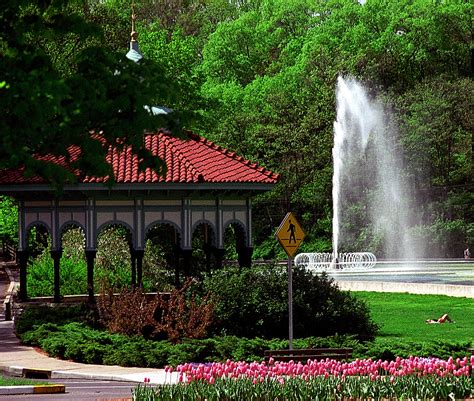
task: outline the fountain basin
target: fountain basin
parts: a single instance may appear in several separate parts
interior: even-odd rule
[[[295,266],[302,266],[308,269],[318,271],[341,269],[350,269],[373,268],[376,264],[377,260],[374,254],[369,252],[354,252],[350,253],[340,253],[336,255],[333,253],[301,253],[297,255],[294,260]]]

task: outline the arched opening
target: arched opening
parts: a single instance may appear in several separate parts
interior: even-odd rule
[[[170,290],[173,284],[179,286],[179,279],[180,267],[179,269],[180,236],[176,227],[170,223],[157,223],[148,230],[146,235],[145,250],[143,261],[143,285],[146,290],[151,291],[165,291]]]
[[[61,245],[60,266],[60,292],[61,296],[68,295],[87,294],[87,266],[85,254],[85,234],[83,228],[78,225],[72,223],[64,226],[61,232]]]
[[[40,223],[36,223],[27,228],[27,249],[29,254],[32,259],[36,258],[51,248],[51,244],[52,240],[49,230],[44,224]]]
[[[207,222],[204,221],[197,224],[193,230],[192,241],[192,255],[190,263],[188,262],[184,267],[186,275],[199,277],[207,273],[211,273],[212,269],[216,264],[216,260],[214,252],[215,246],[215,234],[211,225]]]
[[[119,222],[102,227],[99,232],[97,240],[97,253],[94,268],[94,286],[102,292],[113,291],[118,291],[123,288],[134,284],[132,274],[131,264],[132,256],[132,234],[129,228]]]
[[[229,261],[239,261],[239,255],[246,246],[246,236],[245,231],[243,227],[240,223],[236,222],[232,222],[226,226],[224,233],[224,247],[225,249],[224,260]]]
[[[50,255],[52,240],[49,230],[44,224],[38,223],[30,226],[27,230],[26,238],[28,259],[28,264],[25,272],[27,277],[26,286],[26,292],[30,297],[47,296],[52,296],[54,291],[54,274],[53,261]]]

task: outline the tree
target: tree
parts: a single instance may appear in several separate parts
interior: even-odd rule
[[[309,220],[326,217],[330,190],[331,172],[329,167],[333,117],[333,90],[337,69],[329,67],[327,61],[332,59],[329,54],[326,60],[314,55],[305,48],[321,20],[312,2],[296,0],[292,1],[263,1],[260,6],[244,12],[237,19],[221,23],[210,37],[203,50],[203,62],[200,69],[204,76],[203,93],[215,106],[205,115],[214,122],[210,135],[216,141],[280,173],[282,178],[277,188],[257,201],[257,213],[275,216],[276,225],[289,207]],[[274,228],[266,223],[258,226],[258,236],[269,235]],[[307,65],[318,66],[317,73]]]
[[[418,181],[418,187],[461,185],[471,182],[473,178],[472,171],[473,160],[472,147],[472,137],[474,130],[474,107],[472,94],[474,90],[474,84],[472,80],[464,78],[460,79],[450,79],[446,76],[439,76],[420,83],[412,90],[397,99],[401,133],[409,169]]]
[[[1,32],[0,97],[0,107],[3,112],[3,123],[1,129],[0,168],[16,168],[24,166],[26,175],[40,175],[56,187],[75,182],[76,178],[72,171],[77,168],[83,175],[110,176],[113,183],[113,172],[105,157],[108,145],[121,146],[131,145],[142,161],[141,168],[152,167],[161,172],[165,165],[143,148],[143,131],[166,127],[179,134],[179,122],[186,123],[190,114],[176,110],[169,116],[164,115],[156,116],[150,114],[144,106],[159,104],[173,108],[175,103],[173,85],[161,67],[149,60],[143,60],[137,65],[118,53],[109,50],[93,41],[101,38],[102,33],[98,25],[87,21],[77,10],[79,2],[63,0],[36,2],[29,0],[7,0],[0,11]],[[55,59],[59,50],[58,44],[65,37],[72,37],[80,45],[78,51],[70,48],[63,63]],[[46,155],[52,155],[69,163],[69,168],[45,160]],[[76,159],[71,158],[71,146],[77,146],[81,151]],[[100,133],[100,141],[94,136],[91,132]],[[68,68],[60,68],[66,64]]]
[[[0,240],[11,243],[16,243],[18,236],[18,227],[17,223],[18,217],[18,213],[17,206],[14,200],[8,197],[4,196],[0,196]]]
[[[418,187],[424,188],[431,184],[420,172],[421,167],[430,165],[432,183],[462,184],[468,182],[472,169],[473,130],[469,122],[469,100],[472,96],[471,22],[473,7],[469,2],[394,1],[372,0],[363,4],[350,0],[293,1],[263,0],[257,5],[240,10],[237,18],[220,23],[204,45],[202,64],[195,69],[203,74],[202,92],[214,106],[204,114],[211,122],[209,136],[217,142],[282,174],[280,183],[273,191],[256,199],[254,218],[257,244],[272,233],[288,208],[300,215],[311,237],[330,236],[332,159],[331,152],[336,107],[334,94],[337,75],[351,75],[362,80],[372,96],[384,96],[388,105],[395,103],[402,127],[400,131],[409,168],[404,171],[404,175],[416,175]],[[359,229],[360,208],[356,208],[349,224]],[[315,241],[313,250],[327,247],[327,241]],[[366,240],[377,241],[370,229],[364,235]],[[437,209],[441,206],[431,202],[427,208]],[[355,169],[352,174],[364,174]]]
[[[200,94],[200,87],[202,83],[201,74],[196,73],[195,70],[200,61],[199,57],[200,49],[198,39],[193,36],[187,36],[179,29],[169,34],[157,24],[149,24],[140,36],[140,47],[146,59],[152,60],[161,66],[168,76],[174,83],[176,102],[176,106],[180,108],[192,108],[197,114],[206,107]]]

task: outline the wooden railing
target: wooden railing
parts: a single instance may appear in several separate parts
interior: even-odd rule
[[[2,253],[4,257],[11,261],[16,261],[16,247],[8,243],[4,242],[3,241],[2,248]]]

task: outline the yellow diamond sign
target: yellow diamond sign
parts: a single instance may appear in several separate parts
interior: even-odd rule
[[[281,245],[284,249],[288,256],[293,257],[304,238],[305,234],[299,223],[295,217],[290,211],[284,218],[276,232],[276,237]]]

